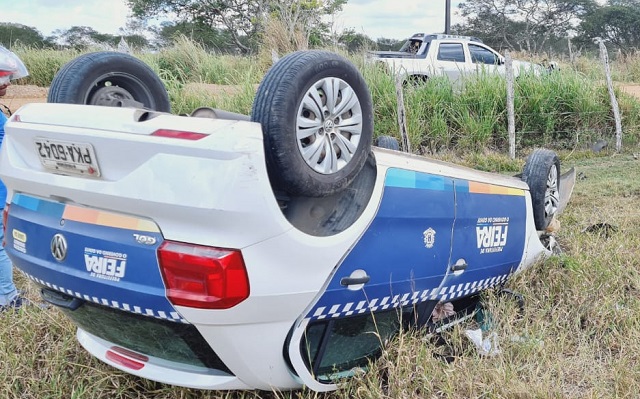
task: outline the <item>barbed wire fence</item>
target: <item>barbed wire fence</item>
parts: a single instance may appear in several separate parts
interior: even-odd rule
[[[603,66],[608,91],[615,123],[616,151],[620,152],[622,148],[622,122],[619,105],[615,94],[611,72],[608,53],[604,41],[598,37],[596,41],[599,46],[600,56],[600,60]],[[513,62],[508,50],[505,55],[506,66],[508,128],[509,140],[509,154],[511,159],[515,159],[516,149],[516,134],[514,100],[515,92]],[[520,132],[524,135],[532,132]]]
[[[502,130],[506,124],[505,139],[498,148],[506,151],[511,159],[515,159],[517,151],[535,146],[544,145],[553,148],[571,149],[580,147],[589,148],[599,151],[615,139],[615,152],[621,152],[623,143],[623,120],[614,88],[609,58],[605,44],[601,40],[597,42],[600,50],[600,61],[609,96],[609,104],[604,100],[597,109],[585,110],[546,109],[536,112],[516,112],[516,103],[534,100],[525,93],[522,89],[518,90],[512,59],[508,51],[505,55],[506,63],[506,88],[504,110],[505,115],[499,117],[505,124],[496,129]],[[398,115],[403,115],[398,120],[403,148],[411,148],[420,152],[421,143],[410,143],[407,125],[408,113],[405,109],[404,100],[398,93],[402,93],[402,82],[396,78],[396,93],[398,97]],[[640,122],[637,126],[625,126],[625,130],[634,129],[640,131]],[[544,121],[538,124],[526,122],[536,119]],[[472,108],[478,104],[469,103],[467,107]],[[574,124],[567,123],[570,119]],[[425,126],[430,121],[424,121]]]

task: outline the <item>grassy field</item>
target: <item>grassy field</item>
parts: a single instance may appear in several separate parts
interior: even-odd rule
[[[398,337],[368,373],[353,379],[337,392],[322,394],[304,391],[290,392],[209,392],[172,387],[127,375],[95,360],[84,351],[75,340],[74,328],[58,310],[32,307],[18,313],[0,314],[0,397],[13,398],[387,398],[445,397],[449,398],[636,397],[640,389],[640,233],[640,179],[640,161],[631,154],[594,156],[588,153],[562,153],[563,168],[576,166],[579,176],[572,200],[560,220],[562,227],[558,236],[564,253],[536,265],[508,282],[508,287],[523,294],[526,300],[524,317],[519,318],[513,303],[487,295],[486,303],[491,310],[501,352],[493,357],[480,356],[463,335],[464,324],[445,333],[446,345],[437,345],[419,332],[407,332]],[[522,161],[500,161],[500,154],[491,158],[476,155],[460,162],[490,170],[489,164],[500,164],[506,172],[521,166]],[[18,285],[27,290],[29,298],[38,299],[36,289],[16,273]],[[606,223],[616,230],[589,231],[589,227]],[[450,354],[455,360],[447,362],[435,354]]]
[[[614,122],[602,67],[597,58],[580,58],[572,64],[563,63],[559,71],[540,77],[524,76],[516,81],[515,103],[517,147],[521,153],[534,146],[581,150],[589,147],[593,142],[603,139],[613,142]],[[471,152],[488,149],[507,152],[506,84],[504,80],[493,75],[468,79],[462,87],[454,88],[443,78],[432,78],[424,85],[405,89],[405,106],[407,110],[407,129],[415,153],[434,154],[444,151]],[[182,38],[172,46],[155,53],[134,54],[148,64],[163,80],[170,96],[173,114],[187,114],[201,106],[209,106],[249,115],[257,86],[272,62],[270,53],[245,57],[211,54],[192,41]],[[397,101],[393,79],[373,64],[364,62],[364,53],[348,56],[361,70],[372,93],[375,116],[375,135],[398,135],[397,114]],[[46,87],[62,65],[80,54],[76,51],[16,49],[32,74],[21,82]],[[617,94],[623,120],[623,144],[633,146],[640,141],[640,102],[617,89]],[[640,82],[640,56],[628,55],[612,62],[613,78],[619,82]],[[204,87],[210,84],[232,86],[233,90],[214,93]]]
[[[173,387],[134,377],[114,369],[90,357],[75,340],[75,329],[59,310],[31,307],[19,312],[0,313],[0,398],[226,398],[230,399],[271,398],[455,398],[638,397],[640,386],[640,184],[640,104],[622,95],[625,137],[623,154],[585,152],[594,139],[611,139],[612,123],[606,91],[592,62],[585,62],[542,81],[522,79],[516,99],[519,149],[516,161],[506,158],[503,82],[487,76],[454,92],[446,82],[433,78],[428,85],[406,89],[409,133],[416,152],[485,170],[513,174],[520,171],[530,146],[546,145],[559,150],[564,169],[575,165],[579,173],[573,198],[560,220],[562,227],[557,237],[564,252],[533,267],[509,281],[507,286],[526,297],[524,316],[520,318],[513,303],[487,295],[485,302],[491,313],[501,352],[489,358],[480,355],[464,336],[464,323],[443,334],[444,344],[426,338],[422,332],[408,331],[397,337],[367,373],[348,381],[340,391],[320,395],[309,391],[284,392],[209,392]],[[165,81],[176,114],[207,105],[248,114],[256,86],[269,64],[261,55],[251,59],[207,55],[195,44],[186,42],[158,54],[140,55]],[[378,70],[362,64],[362,57],[353,59],[361,67],[372,92],[375,107],[376,135],[397,133],[395,93],[392,80]],[[57,69],[78,53],[37,52],[26,49],[19,53],[31,71],[29,83],[47,87]],[[615,80],[640,82],[635,66],[640,60],[632,59],[617,67]],[[193,90],[193,83],[236,85],[234,93],[215,96],[208,91]],[[33,300],[39,300],[37,289],[16,272],[17,285]],[[441,355],[448,355],[453,361],[444,361]],[[614,226],[607,230],[591,226]]]

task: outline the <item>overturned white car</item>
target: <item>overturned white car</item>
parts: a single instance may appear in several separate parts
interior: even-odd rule
[[[8,121],[0,161],[0,176],[10,190],[4,212],[6,248],[15,265],[39,287],[44,299],[60,308],[78,327],[77,339],[90,353],[110,365],[136,375],[166,383],[204,389],[293,389],[305,386],[318,391],[336,389],[336,383],[381,353],[381,345],[405,324],[433,329],[475,309],[481,291],[501,286],[512,275],[551,251],[545,229],[568,198],[555,153],[539,149],[529,157],[521,178],[491,174],[383,148],[372,147],[373,111],[369,92],[358,70],[343,57],[322,50],[289,54],[274,65],[259,87],[251,117],[202,108],[191,117],[171,115],[164,85],[146,65],[129,55],[105,52],[83,55],[62,68],[51,86],[49,104],[26,104]],[[436,322],[431,317],[435,305],[451,301],[458,315]]]

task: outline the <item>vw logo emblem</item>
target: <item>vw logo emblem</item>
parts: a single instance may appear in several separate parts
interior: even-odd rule
[[[327,133],[329,133],[333,131],[335,126],[333,121],[331,120],[326,120],[324,123],[324,131]]]
[[[59,261],[63,261],[66,257],[67,253],[67,244],[66,240],[63,235],[59,234],[55,234],[51,242],[51,252],[54,258]]]

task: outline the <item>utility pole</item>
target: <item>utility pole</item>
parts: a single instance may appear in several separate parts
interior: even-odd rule
[[[445,0],[445,29],[444,33],[446,34],[450,34],[451,16],[451,0]]]

